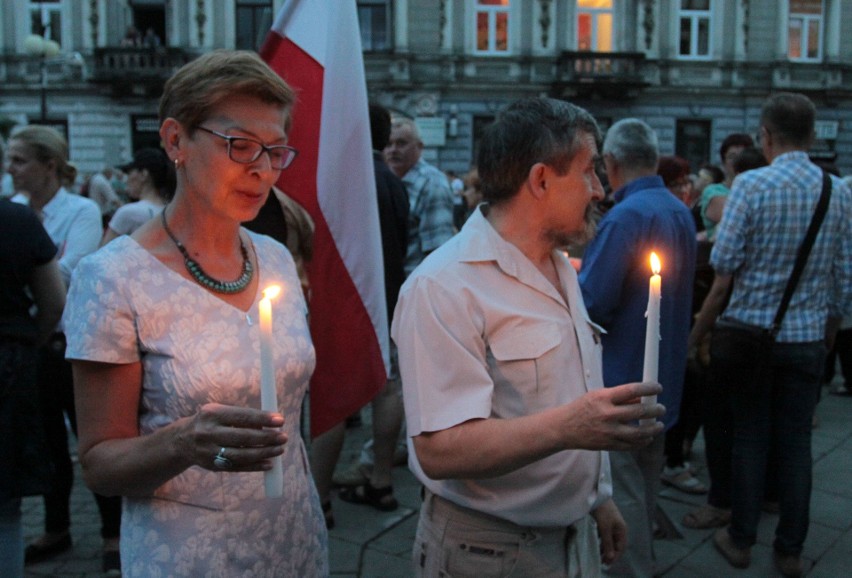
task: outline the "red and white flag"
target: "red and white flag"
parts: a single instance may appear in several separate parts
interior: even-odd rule
[[[314,255],[307,269],[311,286],[310,323],[318,364],[311,381],[311,435],[319,435],[361,408],[380,390],[387,378],[389,344],[380,233],[370,133],[367,93],[355,1],[333,2],[326,0],[288,0],[280,11],[259,54],[297,92],[289,143],[300,151],[295,163],[283,174],[277,185],[305,207],[315,221]]]

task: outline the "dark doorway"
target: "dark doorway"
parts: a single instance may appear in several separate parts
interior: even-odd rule
[[[675,154],[689,161],[691,170],[694,174],[706,162],[711,161],[711,120],[678,120],[676,126]]]

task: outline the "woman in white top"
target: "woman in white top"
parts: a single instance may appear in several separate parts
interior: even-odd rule
[[[159,107],[160,137],[178,175],[175,196],[157,216],[130,235],[122,235],[80,263],[74,273],[63,319],[68,340],[67,358],[73,361],[80,438],[77,452],[89,486],[105,494],[123,496],[121,547],[122,574],[125,578],[160,576],[294,576],[309,578],[328,576],[327,532],[300,431],[301,407],[316,360],[307,321],[307,308],[292,256],[282,244],[240,227],[257,216],[273,185],[297,155],[286,143],[295,92],[254,53],[245,51],[212,51],[185,65],[166,83]],[[280,286],[282,294],[270,304],[273,318],[271,354],[278,411],[261,410],[259,304],[263,287]],[[280,455],[282,478],[267,498],[264,473]]]
[[[165,152],[158,148],[144,148],[137,151],[132,162],[119,168],[127,174],[127,194],[136,201],[119,208],[112,217],[101,241],[101,247],[120,235],[129,235],[161,211],[166,202],[173,196],[175,187],[175,175],[174,168]]]

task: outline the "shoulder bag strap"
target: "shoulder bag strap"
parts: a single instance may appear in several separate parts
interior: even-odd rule
[[[787,284],[780,304],[770,329],[771,335],[776,336],[779,330],[790,301],[806,264],[810,252],[827,210],[831,193],[831,179],[829,173],[823,170],[823,184],[820,198],[805,237],[799,248],[793,270]]]

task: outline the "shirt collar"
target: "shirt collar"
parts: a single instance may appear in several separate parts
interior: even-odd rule
[[[664,182],[660,176],[656,175],[650,175],[648,176],[640,177],[630,182],[616,191],[613,195],[616,202],[618,202],[638,191],[653,188],[665,188]]]
[[[798,163],[805,162],[810,162],[809,157],[807,153],[803,151],[791,151],[789,152],[783,153],[774,158],[771,164],[774,165],[777,163],[798,162]]]
[[[487,209],[487,202],[477,207],[458,235],[459,262],[484,262],[493,261],[505,273],[517,279],[521,282],[549,296],[566,307],[566,301],[535,267],[518,247],[504,239],[493,227],[482,212]],[[574,273],[568,260],[560,251],[553,249],[553,259],[561,279]]]
[[[407,172],[403,177],[402,180],[406,182],[412,181],[414,179],[422,172],[422,167],[428,164],[420,157],[416,162]]]
[[[43,206],[42,211],[45,218],[54,216],[54,215],[59,214],[63,211],[63,207],[66,203],[69,194],[64,187],[60,187],[56,194],[52,197],[50,201]]]

